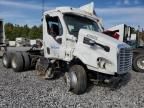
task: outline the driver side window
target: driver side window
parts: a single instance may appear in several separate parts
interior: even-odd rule
[[[63,33],[62,26],[58,17],[48,17],[46,18],[47,24],[47,31],[49,35],[51,35],[60,45],[62,42],[62,37],[61,37]]]

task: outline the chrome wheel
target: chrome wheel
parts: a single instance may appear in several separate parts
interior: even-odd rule
[[[71,85],[73,89],[77,84],[78,82],[77,77],[75,73],[76,72],[71,72],[71,78],[72,84]]]
[[[66,83],[67,90],[70,91],[71,88],[70,83],[70,77],[67,71],[65,74],[65,75],[64,79]]]
[[[73,65],[69,68],[69,72],[68,72],[65,74],[66,78],[66,86],[67,90],[68,90],[76,94],[81,94],[85,92],[87,88],[87,75],[85,70],[83,66],[79,65]]]
[[[12,59],[12,67],[14,68],[18,67],[17,66],[15,59]]]
[[[6,56],[3,56],[3,63],[5,67],[7,64],[7,60]]]
[[[140,69],[144,69],[144,58],[139,58],[137,61],[137,65]]]
[[[66,80],[67,88],[68,90],[72,90],[77,84],[78,82],[77,77],[75,73],[76,72],[67,72],[66,74],[65,72]]]

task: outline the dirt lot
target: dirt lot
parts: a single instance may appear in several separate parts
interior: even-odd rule
[[[128,80],[123,84],[121,84],[121,87],[117,89],[113,90],[111,90],[109,86],[101,84],[93,84],[89,85],[88,91],[85,94],[81,95],[75,95],[69,92],[67,92],[63,77],[61,77],[55,80],[44,80],[35,75],[35,71],[28,71],[20,73],[16,73],[11,69],[7,69],[3,67],[0,59],[0,108],[144,108],[144,73],[139,73],[133,72],[129,73],[126,80]]]

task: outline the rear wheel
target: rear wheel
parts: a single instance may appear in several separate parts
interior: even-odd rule
[[[133,69],[137,72],[144,72],[144,54],[139,54],[133,57]]]
[[[22,55],[22,53],[18,52],[17,52],[13,55],[12,60],[12,62],[11,62],[13,70],[16,72],[20,72],[23,71],[24,67],[24,61]]]
[[[2,60],[3,66],[7,68],[10,68],[11,66],[12,53],[10,52],[5,52],[3,55]]]
[[[79,65],[74,65],[71,67],[70,68],[69,72],[65,74],[66,82],[68,90],[71,91],[76,94],[81,94],[85,92],[87,88],[87,77],[86,72],[83,66]]]
[[[30,67],[30,58],[28,54],[29,53],[23,52],[22,54],[24,61],[24,70],[28,70]]]

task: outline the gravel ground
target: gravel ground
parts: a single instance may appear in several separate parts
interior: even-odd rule
[[[61,77],[55,80],[44,80],[35,75],[35,71],[28,71],[20,73],[16,73],[11,69],[7,69],[3,67],[0,59],[0,108],[144,108],[144,73],[140,73],[132,72],[126,77],[127,82],[121,84],[120,88],[113,90],[111,90],[109,86],[101,84],[90,84],[86,93],[82,95],[76,95],[71,93],[67,91],[65,87],[64,79],[65,78]]]

